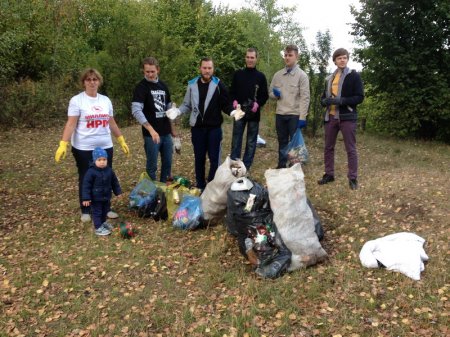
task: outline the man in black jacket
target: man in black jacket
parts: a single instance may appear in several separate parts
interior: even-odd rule
[[[334,150],[339,130],[342,133],[347,154],[348,164],[348,171],[347,175],[350,187],[353,191],[358,188],[357,174],[358,170],[358,159],[356,145],[357,112],[356,106],[362,102],[364,98],[364,93],[363,84],[360,75],[354,70],[350,70],[347,66],[349,58],[349,54],[347,50],[343,48],[339,48],[333,54],[333,62],[336,64],[337,68],[333,74],[327,78],[327,86],[322,96],[321,104],[326,108],[324,129],[325,127],[325,143],[324,150],[325,172],[323,176],[317,183],[321,185],[329,183],[334,181]]]
[[[142,62],[142,69],[144,77],[137,85],[133,93],[132,106],[132,114],[142,126],[142,133],[144,140],[144,147],[147,159],[146,162],[146,170],[149,176],[153,180],[157,180],[156,176],[158,160],[158,154],[161,153],[161,164],[160,181],[164,183],[171,174],[173,146],[172,137],[176,136],[174,125],[171,122],[166,115],[166,112],[172,105],[169,89],[165,83],[159,79],[159,75],[160,69],[158,61],[152,57],[147,57]]]
[[[242,110],[246,113],[242,119],[234,120],[231,150],[231,159],[236,159],[241,158],[241,152],[244,130],[247,124],[247,136],[245,150],[243,158],[244,164],[248,170],[252,164],[256,148],[257,138],[259,129],[260,113],[263,106],[268,99],[267,81],[265,75],[257,70],[256,65],[258,56],[256,48],[248,48],[246,54],[245,59],[246,67],[235,71],[230,89],[230,97],[233,103],[233,108],[240,104]]]

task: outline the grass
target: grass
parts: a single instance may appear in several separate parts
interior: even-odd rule
[[[350,191],[346,176],[346,157],[342,140],[338,140],[336,159],[336,182],[321,187],[315,182],[323,173],[322,137],[306,138],[311,160],[304,170],[307,194],[320,215],[325,231],[325,239],[321,243],[330,256],[325,263],[287,274],[277,280],[264,280],[255,276],[250,266],[240,255],[236,244],[222,225],[192,232],[174,230],[169,223],[141,219],[127,209],[127,197],[113,200],[113,207],[139,230],[133,240],[122,240],[117,233],[107,238],[94,237],[91,224],[80,224],[77,206],[77,179],[74,161],[70,154],[61,164],[55,165],[53,158],[61,133],[60,129],[46,130],[11,130],[0,133],[2,148],[0,156],[0,296],[0,336],[442,336],[449,335],[448,269],[450,198],[450,147],[438,143],[394,140],[365,133],[357,135],[360,160],[360,190]],[[420,281],[414,281],[401,274],[379,269],[366,269],[361,266],[358,254],[365,241],[401,231],[415,232],[426,239],[425,249],[430,258]],[[135,126],[122,129],[133,154],[127,159],[116,146],[114,166],[126,195],[136,184],[145,164],[140,128]],[[260,133],[268,145],[258,149],[250,176],[264,184],[264,171],[277,164],[277,143],[272,120],[264,120]],[[181,155],[174,155],[173,173],[194,179],[193,157],[188,130],[181,130],[183,147]],[[231,124],[228,120],[224,123],[224,153],[229,151]]]

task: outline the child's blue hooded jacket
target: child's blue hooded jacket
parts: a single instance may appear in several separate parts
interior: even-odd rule
[[[112,191],[117,196],[123,193],[118,180],[113,170],[108,166],[104,168],[98,168],[93,162],[89,169],[86,173],[84,177],[82,189],[82,201],[109,201],[112,196]]]

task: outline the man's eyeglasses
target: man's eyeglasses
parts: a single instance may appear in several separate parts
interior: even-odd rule
[[[90,82],[97,82],[98,80],[98,78],[86,78],[85,81]]]

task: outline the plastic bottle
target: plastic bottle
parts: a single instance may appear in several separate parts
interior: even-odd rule
[[[173,178],[175,182],[179,183],[179,184],[188,188],[189,188],[191,184],[189,180],[181,176],[174,176]]]
[[[173,191],[173,200],[175,204],[179,204],[180,202],[180,198],[179,193],[175,188]]]
[[[246,251],[247,257],[249,261],[252,265],[257,266],[259,263],[257,255],[253,248],[253,240],[250,238],[246,238],[245,241]]]

